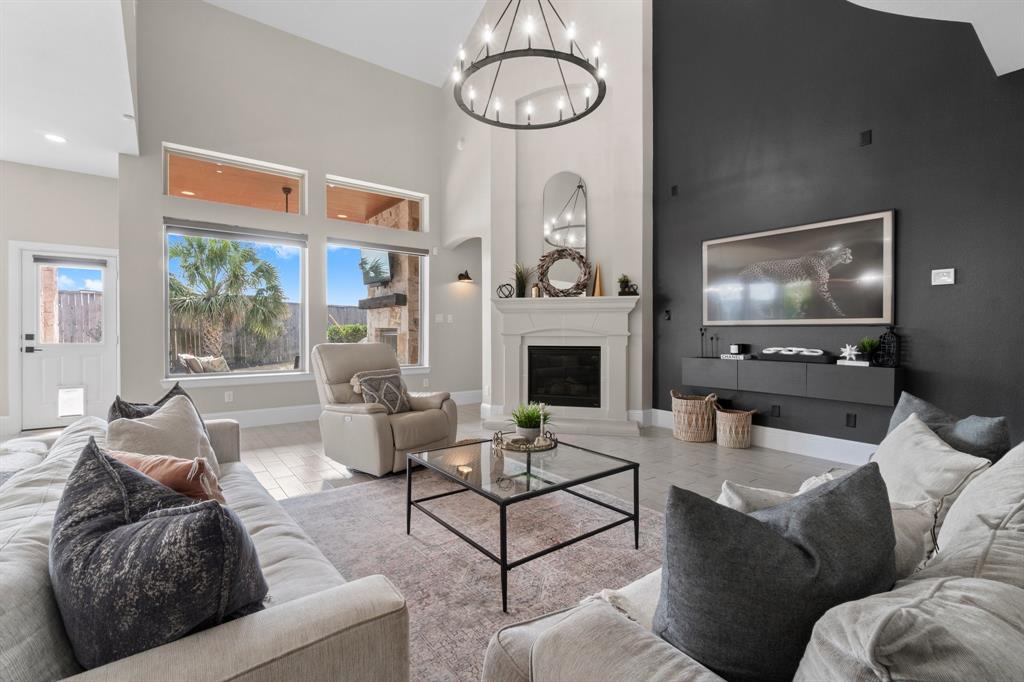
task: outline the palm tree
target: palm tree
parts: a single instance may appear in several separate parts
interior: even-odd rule
[[[180,275],[169,274],[169,303],[171,312],[200,327],[203,354],[217,356],[222,355],[223,333],[227,328],[241,324],[250,332],[266,340],[281,332],[289,313],[275,266],[259,257],[254,248],[234,241],[186,236],[169,247],[168,255],[179,262]]]

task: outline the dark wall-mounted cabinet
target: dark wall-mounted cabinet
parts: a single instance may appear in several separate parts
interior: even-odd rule
[[[682,384],[692,386],[816,398],[835,401],[893,407],[902,389],[903,370],[899,368],[865,367],[851,367],[829,364],[748,360],[742,361],[707,358],[682,358]]]

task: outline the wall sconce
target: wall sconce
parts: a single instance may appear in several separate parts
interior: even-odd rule
[[[458,274],[457,279],[460,282],[473,282],[473,280],[467,269],[464,271]]]

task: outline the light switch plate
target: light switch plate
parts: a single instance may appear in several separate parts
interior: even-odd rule
[[[947,268],[945,269],[933,269],[931,272],[931,283],[933,286],[944,285],[950,285],[955,284],[955,268]]]
[[[454,321],[454,315],[452,314],[448,314],[447,317],[447,322],[449,323],[453,323]]]

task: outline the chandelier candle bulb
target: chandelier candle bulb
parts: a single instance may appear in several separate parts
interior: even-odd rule
[[[592,56],[594,61],[594,65],[600,67],[600,59],[601,45],[599,41],[592,47]]]
[[[525,108],[527,119],[527,123],[528,125],[532,123],[533,106],[531,102],[528,101]]]
[[[474,106],[475,104],[476,92],[474,88],[470,87],[468,94],[468,98],[470,102],[470,108],[471,112],[475,110]]]
[[[460,44],[458,55],[459,61],[459,69],[460,71],[464,70],[465,66],[466,52]]]
[[[560,96],[557,101],[557,106],[559,121],[563,120],[563,112],[565,103],[564,98]]]
[[[500,122],[500,118],[501,104],[500,99],[495,98],[495,102],[494,106],[495,112],[495,120]]]
[[[584,88],[585,104],[585,108],[590,108],[590,100],[592,91],[589,85]]]
[[[461,76],[461,72],[459,67],[453,66],[452,71],[452,81],[455,83],[459,83]]]
[[[575,39],[576,35],[576,26],[574,21],[571,21],[566,29],[566,33],[567,39],[571,42]],[[570,44],[570,52],[572,48]]]

